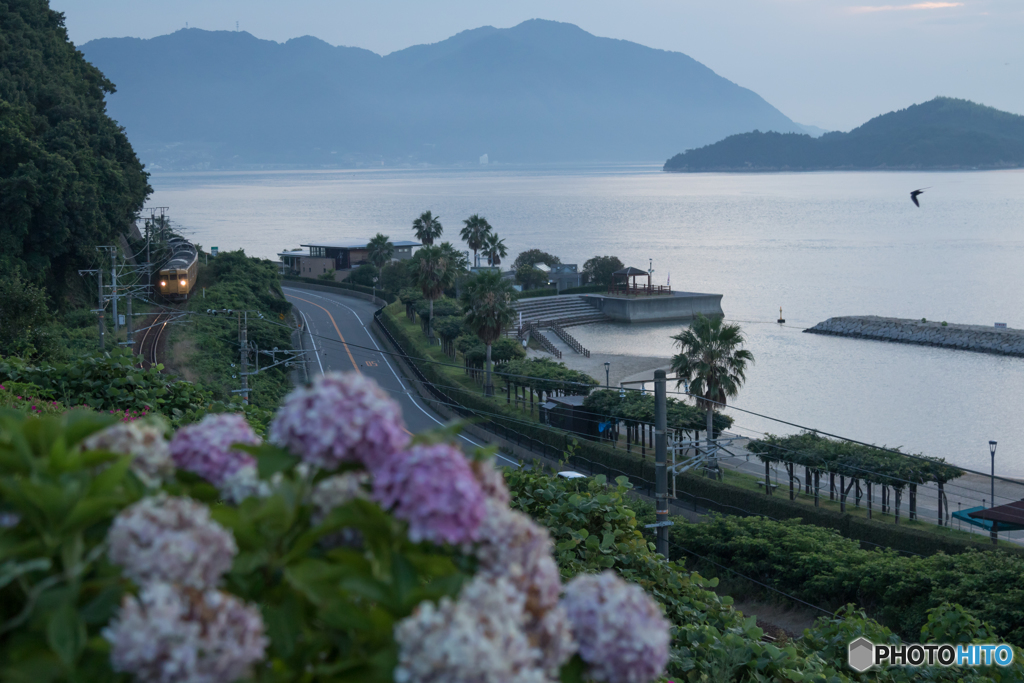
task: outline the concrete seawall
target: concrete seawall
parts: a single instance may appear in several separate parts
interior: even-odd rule
[[[721,305],[722,294],[674,292],[670,295],[624,297],[597,295],[580,295],[584,300],[612,320],[626,322],[653,322],[691,319],[698,313],[708,316],[720,316],[724,315]]]
[[[944,325],[940,322],[866,316],[847,316],[831,318],[803,331],[810,333],[904,343],[1024,357],[1024,330],[973,325],[950,324]]]

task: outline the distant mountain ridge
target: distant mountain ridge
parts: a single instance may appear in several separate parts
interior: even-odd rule
[[[436,44],[414,46],[382,57],[364,49],[333,46],[308,36],[279,43],[256,38],[244,32],[209,32],[191,28],[153,39],[113,38],[90,41],[79,49],[117,85],[117,93],[108,98],[108,110],[126,129],[133,144],[147,164],[168,168],[208,168],[261,165],[330,166],[475,162],[483,154],[498,163],[653,160],[663,158],[666,149],[700,146],[734,133],[753,130],[802,131],[800,127],[753,92],[730,82],[684,54],[652,49],[625,41],[596,37],[573,25],[532,19],[508,30],[486,27],[465,31]]]
[[[1024,117],[960,99],[938,97],[930,101],[876,117],[848,133],[832,132],[815,139],[807,135],[754,132],[730,136],[713,144],[676,155],[666,162],[663,170],[681,172],[912,169],[932,170],[955,169],[991,169],[1024,167]]]

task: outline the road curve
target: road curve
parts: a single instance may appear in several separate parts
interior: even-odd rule
[[[303,347],[311,350],[307,365],[310,377],[333,371],[357,371],[373,379],[400,404],[407,427],[411,433],[424,432],[446,424],[446,420],[422,401],[396,367],[396,361],[387,354],[380,352],[381,346],[369,328],[373,323],[373,314],[377,306],[369,301],[337,294],[286,286],[282,288],[287,299],[295,308],[296,315],[303,324]],[[487,443],[475,437],[459,436],[463,450],[470,451]],[[499,454],[500,465],[517,467],[517,461]]]

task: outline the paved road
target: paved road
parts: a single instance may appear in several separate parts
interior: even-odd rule
[[[353,297],[284,286],[284,293],[295,308],[297,315],[304,325],[303,347],[314,350],[307,366],[311,377],[333,371],[356,371],[372,378],[400,404],[407,427],[414,434],[446,425],[446,420],[424,403],[398,371],[395,361],[387,354],[380,352],[381,346],[369,329],[372,324],[376,304]],[[485,444],[475,437],[460,436],[460,443],[467,452]],[[498,454],[499,464],[517,466],[516,461]]]

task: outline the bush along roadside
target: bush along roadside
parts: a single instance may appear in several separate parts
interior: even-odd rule
[[[975,669],[955,667],[895,667],[858,675],[847,666],[847,643],[863,635],[877,643],[900,644],[901,638],[851,604],[842,606],[834,616],[821,618],[797,640],[778,645],[766,642],[753,617],[746,617],[732,608],[732,599],[712,592],[718,580],[686,569],[683,559],[664,560],[643,535],[641,524],[654,515],[652,507],[625,499],[631,489],[625,477],[611,484],[603,477],[570,480],[547,476],[534,469],[505,471],[513,507],[532,516],[550,531],[556,546],[556,557],[564,578],[609,569],[646,588],[660,602],[673,625],[672,656],[667,673],[673,681],[711,682],[728,681],[879,681],[885,683],[918,681],[971,682],[1024,680],[1024,665],[1021,650],[1015,650],[1014,665],[1005,668],[992,666]],[[940,604],[926,612],[924,626],[908,640],[921,643],[1002,642],[995,629],[957,605]]]
[[[843,537],[833,530],[803,524],[797,519],[779,522],[759,517],[714,516],[705,523],[692,524],[678,517],[671,531],[672,542],[694,553],[772,587],[828,609],[835,609],[847,603],[856,603],[879,622],[909,641],[916,638],[927,621],[929,611],[946,603],[957,603],[971,617],[988,623],[1014,645],[1024,645],[1024,556],[993,550],[982,552],[969,549],[957,555],[902,556],[888,549],[865,550],[855,541]],[[713,575],[722,571],[698,560],[695,564]],[[679,559],[688,555],[679,551]]]

